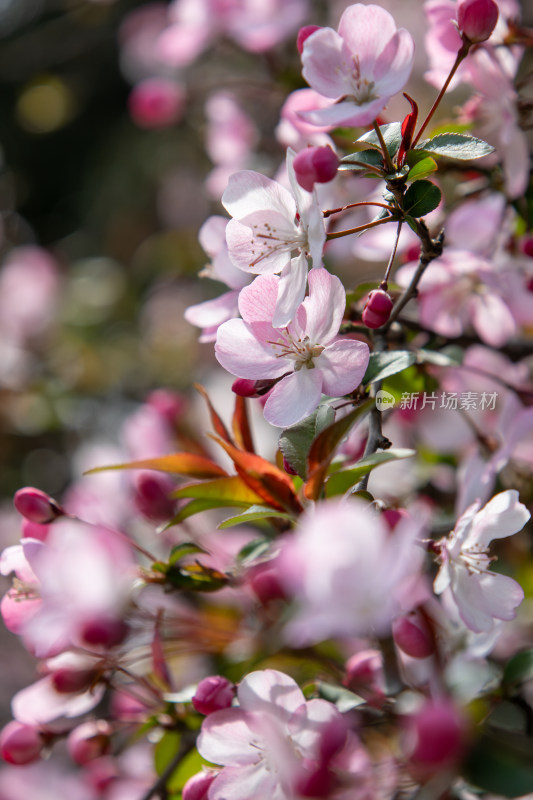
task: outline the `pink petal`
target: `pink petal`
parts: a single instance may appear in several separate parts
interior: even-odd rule
[[[264,407],[264,418],[274,426],[285,428],[294,425],[312,413],[320,402],[321,394],[322,376],[318,369],[308,369],[304,368],[283,378],[274,388],[268,397]]]
[[[340,102],[328,107],[307,112],[301,112],[300,115],[304,120],[312,124],[334,127],[341,125],[362,126],[369,124],[374,121],[379,113],[387,103],[388,97],[379,97],[375,100],[359,104],[354,101],[349,99]]]
[[[201,756],[211,762],[222,765],[242,766],[256,763],[258,759],[258,751],[252,742],[256,738],[250,726],[253,719],[248,712],[238,708],[229,708],[212,713],[204,720],[200,734],[197,741],[197,749]]]
[[[361,73],[363,77],[371,77],[377,59],[397,30],[393,17],[381,7],[374,5],[353,4],[344,11],[339,24],[338,32],[354,55],[358,56],[360,64]]]
[[[327,347],[315,361],[315,368],[321,372],[323,382],[322,386],[323,392],[331,397],[337,397],[342,396],[352,391],[360,384],[368,365],[369,357],[369,349],[365,343],[351,340],[338,341]]]
[[[103,686],[98,686],[91,690],[81,694],[59,693],[54,689],[51,677],[47,676],[17,693],[12,700],[12,709],[13,715],[18,721],[33,725],[42,725],[61,717],[73,717],[78,716],[92,709],[100,702],[105,690]]]
[[[292,248],[290,244],[291,232],[283,230],[287,225],[287,219],[269,211],[269,220],[274,228],[281,228],[283,232],[281,241],[263,238],[249,226],[236,220],[230,220],[226,232],[229,257],[235,266],[248,273],[265,274],[280,272],[290,261]],[[262,226],[259,233],[269,234],[263,227],[265,213],[258,215],[258,221]],[[249,222],[253,224],[251,217]]]
[[[289,191],[279,183],[253,171],[245,170],[236,173],[231,176],[227,187],[222,197],[222,203],[230,215],[236,219],[240,220],[256,212],[270,211],[275,212],[285,219],[294,220],[296,213],[296,205],[294,199]]]
[[[480,576],[480,581],[485,597],[489,613],[495,618],[507,621],[514,619],[516,616],[516,607],[524,600],[524,592],[521,586],[509,576],[493,573],[486,573]]]
[[[201,328],[216,327],[237,315],[238,311],[237,303],[238,299],[238,291],[229,291],[217,298],[200,303],[189,307],[185,310],[184,317],[191,324]]]
[[[265,762],[260,758],[257,763],[241,767],[225,767],[215,779],[209,788],[209,800],[251,800],[280,800],[286,796],[280,794],[280,787],[276,774],[268,770]],[[256,760],[258,758],[256,749]]]
[[[473,318],[472,322],[475,329],[483,341],[494,347],[499,347],[506,343],[516,332],[516,324],[510,310],[503,300],[490,289],[486,293],[477,295],[472,300],[471,306]]]
[[[336,99],[351,93],[351,86],[349,78],[349,65],[351,57],[342,37],[331,28],[321,28],[313,33],[305,42],[302,56],[303,76],[310,86],[321,95],[332,99]]]
[[[248,673],[239,686],[237,694],[241,707],[249,712],[265,713],[274,715],[282,720],[287,720],[293,712],[305,703],[305,697],[297,684],[290,676],[276,670],[268,669]]]
[[[496,495],[475,515],[467,539],[468,545],[479,544],[484,550],[493,539],[504,538],[514,534],[521,530],[530,518],[530,513],[524,505],[519,502],[517,490],[507,490]]]
[[[306,333],[312,342],[327,345],[337,335],[344,315],[346,303],[346,294],[342,283],[336,276],[332,275],[324,268],[313,268],[309,273],[309,295],[304,302],[307,318]]]
[[[290,367],[284,358],[276,358],[271,347],[258,341],[249,328],[242,320],[234,319],[226,322],[218,329],[215,351],[216,358],[226,370],[237,377],[254,379],[269,378],[275,378],[284,374]]]
[[[299,306],[304,300],[307,282],[308,269],[307,258],[303,252],[297,257],[293,258],[290,263],[285,266],[281,273],[278,285],[277,300],[272,321],[273,327],[280,328],[287,326],[294,318]]]
[[[414,60],[414,42],[409,32],[402,28],[397,31],[378,58],[374,71],[374,75],[377,80],[377,87],[381,96],[387,98],[391,97],[403,88],[410,76]]]

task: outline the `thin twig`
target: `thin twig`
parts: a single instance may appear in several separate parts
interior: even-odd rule
[[[371,206],[375,206],[383,208],[387,210],[392,213],[396,210],[388,204],[379,202],[369,201],[362,201],[348,204],[342,207],[337,208],[333,209],[329,209],[323,212],[323,217],[325,218],[337,213],[353,208],[358,207]]]
[[[328,233],[326,237],[328,241],[334,239],[343,237],[351,234],[360,232],[372,228],[390,221],[394,219],[392,215],[389,217],[373,221],[363,225],[350,229],[343,231],[331,233]]]

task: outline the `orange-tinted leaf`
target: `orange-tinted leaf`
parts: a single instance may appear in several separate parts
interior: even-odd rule
[[[308,479],[304,486],[304,493],[307,498],[315,500],[319,498],[329,465],[335,454],[337,446],[356,421],[370,411],[374,404],[374,400],[370,398],[347,415],[326,428],[317,436],[310,449],[307,461],[307,471]]]
[[[246,503],[251,505],[261,502],[262,498],[246,484],[242,477],[238,476],[229,476],[182,487],[172,493],[171,497],[180,498],[200,498],[226,501],[225,504],[230,505],[234,503]]]
[[[266,503],[276,509],[299,514],[302,509],[292,482],[288,475],[270,462],[255,454],[244,452],[232,445],[215,436],[211,436],[227,453],[232,459],[238,474],[246,484],[250,488]]]
[[[232,421],[232,428],[236,444],[244,450],[253,453],[255,452],[254,447],[251,430],[249,422],[247,405],[244,397],[236,395],[235,408]]]
[[[121,469],[150,469],[163,472],[199,478],[210,478],[227,475],[226,471],[210,459],[199,455],[188,453],[175,453],[159,457],[139,460],[121,464],[98,467],[88,470],[84,474],[92,474],[103,471]]]
[[[212,424],[215,431],[223,440],[231,444],[234,444],[224,423],[214,408],[204,387],[199,384],[194,384],[195,389],[200,393],[207,404]]]

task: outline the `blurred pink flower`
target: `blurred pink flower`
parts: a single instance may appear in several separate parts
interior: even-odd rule
[[[280,143],[286,147],[290,147],[297,151],[308,145],[315,145],[320,146],[333,144],[331,138],[327,132],[333,129],[331,125],[320,126],[311,124],[302,119],[300,113],[332,105],[332,101],[326,98],[309,88],[303,88],[295,91],[288,95],[280,111],[280,121],[276,129],[276,137]]]
[[[16,248],[10,252],[0,270],[0,334],[18,342],[24,342],[42,333],[53,319],[58,299],[60,280],[58,266],[51,256],[44,250],[34,245]]]
[[[168,127],[178,122],[182,116],[185,100],[185,92],[182,86],[174,81],[159,77],[153,77],[144,80],[136,84],[130,95],[128,104],[133,121],[142,128],[152,129]]]
[[[392,96],[401,90],[410,76],[414,58],[414,42],[408,31],[402,28],[398,29],[391,15],[379,6],[356,4],[348,7],[342,15],[337,32],[330,28],[320,28],[305,40],[302,54],[303,76],[316,92],[336,102],[328,107],[303,113],[302,117],[309,122],[321,125],[366,125],[374,121]]]
[[[206,141],[206,151],[210,158],[216,166],[207,178],[206,183],[209,192],[214,199],[220,199],[231,174],[246,167],[252,151],[258,140],[258,131],[249,116],[240,108],[234,95],[227,91],[220,91],[211,95],[206,102],[205,109],[207,122]]]
[[[372,512],[366,504],[355,498],[321,502],[302,517],[300,525],[291,536],[282,541],[281,551],[276,560],[281,583],[294,602],[294,611],[285,626],[284,638],[294,646],[303,646],[336,636],[379,635],[390,631],[392,619],[403,607],[410,608],[408,597],[413,597],[423,559],[423,550],[417,545],[423,534],[422,523],[410,516],[401,520],[392,533],[378,514]]]

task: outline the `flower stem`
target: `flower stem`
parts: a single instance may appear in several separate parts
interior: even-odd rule
[[[403,222],[401,219],[398,224],[396,236],[394,246],[390,256],[389,260],[383,280],[380,284],[380,288],[386,291],[389,277],[392,266],[396,253],[398,245]]]
[[[414,139],[411,144],[411,149],[414,149],[422,134],[425,130],[439,105],[447,89],[459,66],[467,55],[471,46],[471,42],[465,40],[457,54],[456,59],[446,80],[431,108]]]
[[[332,215],[355,207],[374,206],[380,207],[385,209],[392,213],[395,209],[388,204],[384,203],[369,201],[363,201],[361,202],[351,203],[342,207],[340,207],[323,211],[323,217],[326,218]]]
[[[331,233],[328,233],[326,238],[328,241],[334,239],[343,237],[351,234],[360,232],[385,223],[390,221],[393,219],[392,215],[389,217],[373,221],[360,226],[358,226],[348,230]]]
[[[375,120],[373,126],[377,136],[380,143],[381,148],[386,168],[388,174],[391,174],[395,172],[395,169],[390,155],[385,142],[383,135],[379,126]]]

